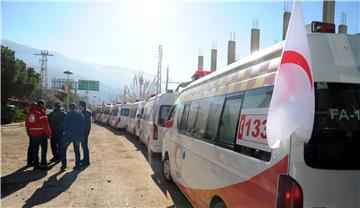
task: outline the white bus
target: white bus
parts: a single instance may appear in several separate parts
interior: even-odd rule
[[[138,109],[139,103],[140,102],[134,102],[136,103],[131,103],[129,108],[130,108],[129,118],[128,119],[127,132],[132,135],[135,135],[136,123],[137,118],[136,117]]]
[[[109,123],[110,127],[114,128],[118,128],[116,127],[119,121],[119,115],[118,117],[119,111],[121,104],[117,104],[113,106],[113,107],[109,121]]]
[[[164,132],[162,156],[164,177],[168,180],[173,180],[193,204],[198,207],[360,207],[360,66],[360,34],[353,35],[339,34],[309,33],[308,38],[311,53],[315,84],[315,121],[312,136],[308,143],[302,142],[293,135],[289,139],[282,142],[279,148],[269,149],[266,138],[266,125],[267,113],[272,94],[274,79],[279,65],[283,42],[260,51],[196,81],[183,90],[176,101],[174,110],[165,125],[169,128]]]
[[[101,118],[102,112],[102,105],[99,105],[96,107],[94,119],[95,122],[99,122]]]
[[[130,104],[121,104],[119,108],[117,117],[118,119],[116,124],[116,128],[118,129],[125,130],[127,129],[129,116],[130,112]]]
[[[158,128],[163,125],[167,117],[171,107],[176,99],[176,95],[173,93],[168,93],[166,94],[161,94],[153,97],[146,102],[144,110],[144,116],[140,122],[140,126],[141,130],[140,137],[141,141],[147,145],[151,152],[156,153],[160,153],[162,149],[162,139],[159,133]]]
[[[109,124],[109,119],[110,121],[111,114],[113,107],[111,104],[108,104],[103,107],[103,112],[101,118],[101,123],[107,125]]]
[[[138,107],[136,114],[136,118],[135,131],[135,135],[138,137],[140,137],[140,122],[143,117],[145,105],[146,103],[146,101],[140,101]]]

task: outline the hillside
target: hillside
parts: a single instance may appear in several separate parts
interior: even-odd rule
[[[115,99],[116,95],[120,94],[120,92],[123,86],[130,83],[133,77],[138,71],[133,69],[115,66],[109,66],[90,63],[85,62],[68,57],[65,56],[55,51],[48,51],[55,56],[48,57],[48,74],[49,86],[51,86],[51,78],[67,78],[63,73],[66,70],[71,70],[74,74],[70,77],[75,80],[82,79],[96,80],[100,81],[100,92],[89,92],[90,98],[96,97],[96,101],[104,100],[107,102]],[[40,53],[41,49],[33,48],[7,40],[2,40],[2,45],[6,46],[15,51],[16,58],[23,60],[27,65],[36,69],[36,71],[40,72],[40,56],[35,56],[34,53]],[[145,77],[151,78],[154,76],[146,73]],[[81,94],[85,92],[78,92]]]

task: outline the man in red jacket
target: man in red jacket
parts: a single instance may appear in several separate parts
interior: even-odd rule
[[[29,127],[31,122],[30,121],[31,115],[36,113],[36,111],[37,103],[35,102],[30,104],[28,112],[26,114],[26,120],[25,122],[27,130],[27,134],[29,137],[29,144],[27,154],[27,166],[32,166],[34,165],[33,158],[33,139],[30,137],[32,137],[29,132]]]
[[[45,170],[47,167],[46,152],[47,154],[47,139],[51,137],[51,132],[48,121],[45,107],[46,105],[44,100],[39,100],[37,103],[37,107],[36,111],[30,114],[26,120],[26,126],[30,136],[31,136],[33,145],[33,153],[34,169],[40,169]],[[41,164],[39,164],[39,159],[38,155],[39,151],[39,145],[41,145]]]

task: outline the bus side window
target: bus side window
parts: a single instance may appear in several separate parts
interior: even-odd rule
[[[232,147],[234,146],[236,134],[240,112],[242,101],[242,97],[237,97],[233,98],[226,98],[225,103],[223,111],[220,122],[218,141],[221,144]]]
[[[180,130],[181,132],[185,132],[186,130],[188,118],[188,115],[190,107],[190,103],[186,103],[188,104],[185,104],[181,119]]]
[[[246,91],[243,106],[243,108],[268,108],[271,100],[273,87],[266,87],[262,88],[256,89]]]
[[[201,99],[199,102],[196,118],[195,128],[194,132],[194,136],[199,138],[206,139],[206,132],[209,114],[211,114],[210,110],[211,106],[211,98],[207,98],[205,99]]]
[[[181,124],[182,116],[184,108],[184,104],[182,103],[178,103],[176,106],[177,110],[176,108],[177,116],[177,128],[180,133],[181,128]]]
[[[210,100],[211,104],[207,121],[205,136],[205,138],[210,140],[215,141],[217,137],[217,133],[219,125],[220,118],[224,102],[225,96],[217,96],[215,97],[211,97]]]
[[[254,111],[268,108],[270,104],[272,94],[273,86],[269,86],[271,87],[264,87],[256,89],[249,90],[245,92],[244,99],[242,107],[242,112],[239,114],[244,114],[245,116],[245,111],[250,111],[248,110]],[[266,149],[270,149],[268,147],[264,147],[260,148],[256,146],[249,143],[247,144],[236,144],[234,150],[242,154],[243,154],[265,161],[270,161],[271,155],[271,154],[270,150],[263,151]]]
[[[190,107],[188,115],[186,129],[186,133],[192,136],[195,136],[196,131],[195,124],[196,126],[196,122],[198,115],[198,110],[200,106],[198,105],[200,104],[199,100],[195,101],[192,101]]]

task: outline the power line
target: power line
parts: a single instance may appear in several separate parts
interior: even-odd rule
[[[41,56],[41,59],[39,60],[41,63],[41,82],[42,96],[45,96],[46,91],[48,88],[48,78],[47,61],[48,61],[47,57],[50,56],[54,56],[51,54],[49,54],[47,50],[43,50],[39,53],[33,54],[37,56]]]

